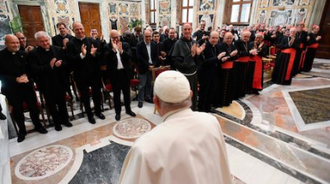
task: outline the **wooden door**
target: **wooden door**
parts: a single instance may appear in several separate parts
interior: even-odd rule
[[[83,3],[79,2],[79,6],[81,21],[82,24],[84,25],[85,31],[86,36],[90,37],[90,30],[93,29],[97,29],[100,37],[102,35],[101,22],[100,17],[99,4],[93,3]]]
[[[329,33],[330,27],[330,1],[327,1],[323,12],[321,21],[320,26],[320,34],[322,37],[322,38],[319,43],[320,44],[318,49],[317,50],[316,57],[330,59],[330,31]]]
[[[34,46],[36,45],[34,37],[34,34],[39,31],[44,30],[44,25],[41,12],[40,6],[32,6],[18,5],[19,13],[22,19],[22,24],[24,35],[25,35],[27,39],[27,43]]]

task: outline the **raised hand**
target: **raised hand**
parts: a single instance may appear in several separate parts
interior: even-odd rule
[[[53,68],[56,61],[56,58],[53,58],[50,62],[50,67]]]
[[[70,39],[67,38],[63,39],[63,47],[66,48],[66,44],[70,41],[68,40]]]
[[[317,36],[316,39],[317,41],[321,39],[322,37],[321,36]]]
[[[114,40],[113,39],[109,40],[111,41],[112,48],[114,52],[116,52],[118,48],[118,47]]]
[[[196,46],[197,48],[196,43],[194,43],[191,48],[191,55],[194,56],[195,56],[196,52],[196,48],[197,50]]]
[[[84,43],[81,47],[81,52],[83,56],[86,56],[87,50],[87,45],[86,47]]]
[[[204,44],[203,44],[199,47],[196,49],[197,55],[200,55],[202,53],[206,46],[205,42]]]
[[[230,54],[231,57],[236,56],[238,52],[237,49],[232,52]]]
[[[93,56],[95,56],[95,54],[97,50],[97,47],[96,49],[92,43],[91,52],[89,53]]]
[[[122,46],[122,42],[118,41],[120,42],[117,42],[117,45],[119,53],[122,53],[123,49]]]
[[[62,60],[59,60],[55,62],[55,65],[56,67],[60,67],[62,63]]]
[[[226,52],[222,52],[217,56],[218,60],[219,60],[226,55]]]

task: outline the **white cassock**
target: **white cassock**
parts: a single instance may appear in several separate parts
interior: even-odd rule
[[[228,163],[227,155],[223,136],[220,125],[215,117],[206,113],[194,112],[189,108],[173,112],[164,116],[164,122],[156,127],[152,130],[139,138],[129,152],[124,162],[120,178],[120,184],[232,184]]]

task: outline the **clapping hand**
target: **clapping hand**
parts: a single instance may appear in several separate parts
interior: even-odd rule
[[[56,67],[60,67],[62,63],[62,60],[59,60],[55,62],[55,65]]]
[[[201,53],[201,51],[202,53],[205,48],[206,44],[205,43],[201,45],[201,46],[196,49],[196,50],[198,57]]]
[[[53,68],[55,64],[56,60],[56,58],[53,58],[50,62],[50,67]]]
[[[226,55],[226,52],[222,52],[217,56],[218,60],[219,60]]]
[[[81,52],[83,56],[86,56],[87,50],[87,45],[86,47],[84,43],[81,47]]]
[[[91,47],[92,45],[90,54],[93,56],[95,56],[95,54],[97,50],[97,47],[96,49],[92,43]]]
[[[321,36],[317,36],[316,39],[317,41],[321,39],[322,37]]]
[[[117,45],[119,53],[122,53],[123,51],[122,44],[123,43],[119,41],[118,43],[117,41]]]
[[[233,57],[237,55],[238,52],[239,51],[235,50],[229,54],[231,55],[229,56]]]
[[[28,78],[26,74],[25,74],[21,75],[21,76],[16,78],[16,81],[19,83],[28,83],[29,82]]]

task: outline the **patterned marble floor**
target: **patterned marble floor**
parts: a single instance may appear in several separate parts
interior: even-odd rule
[[[299,128],[300,124],[296,117],[301,116],[299,112],[291,109],[296,108],[294,103],[287,103],[292,97],[285,95],[289,91],[299,91],[311,88],[323,88],[330,85],[330,79],[321,77],[310,76],[308,77],[298,76],[294,78],[291,86],[282,86],[271,84],[257,96],[248,96],[235,102],[229,107],[214,110],[214,114],[218,119],[224,133],[231,171],[235,179],[234,183],[260,184],[271,183],[277,184],[314,183],[330,183],[328,172],[330,168],[330,126],[326,125],[310,127],[303,129]],[[128,130],[127,123],[116,124],[113,110],[108,110],[103,113],[108,117],[104,120],[97,119],[96,125],[89,124],[85,117],[73,121],[74,126],[70,128],[65,128],[60,132],[56,132],[53,127],[48,128],[49,133],[45,135],[34,133],[29,133],[25,141],[19,144],[14,139],[10,140],[11,171],[12,183],[75,183],[116,183],[118,180],[120,164],[136,137],[161,123],[161,119],[157,114],[153,114],[153,104],[145,103],[143,109],[137,108],[137,102],[132,102],[133,109],[142,121],[132,127],[142,127],[134,134]],[[105,169],[98,164],[97,160],[106,160],[109,167],[106,173],[99,171]],[[56,161],[48,167],[41,167],[38,160],[42,159],[44,164]],[[122,120],[131,121],[127,115],[122,114]],[[311,71],[323,74],[327,74],[317,68]],[[58,157],[59,153],[65,153],[66,157]],[[83,174],[91,171],[91,167],[93,171],[89,175]],[[320,60],[319,62],[330,62],[327,60]],[[73,151],[71,157],[69,150]],[[75,114],[79,113],[78,109]],[[34,167],[38,169],[30,169]]]

